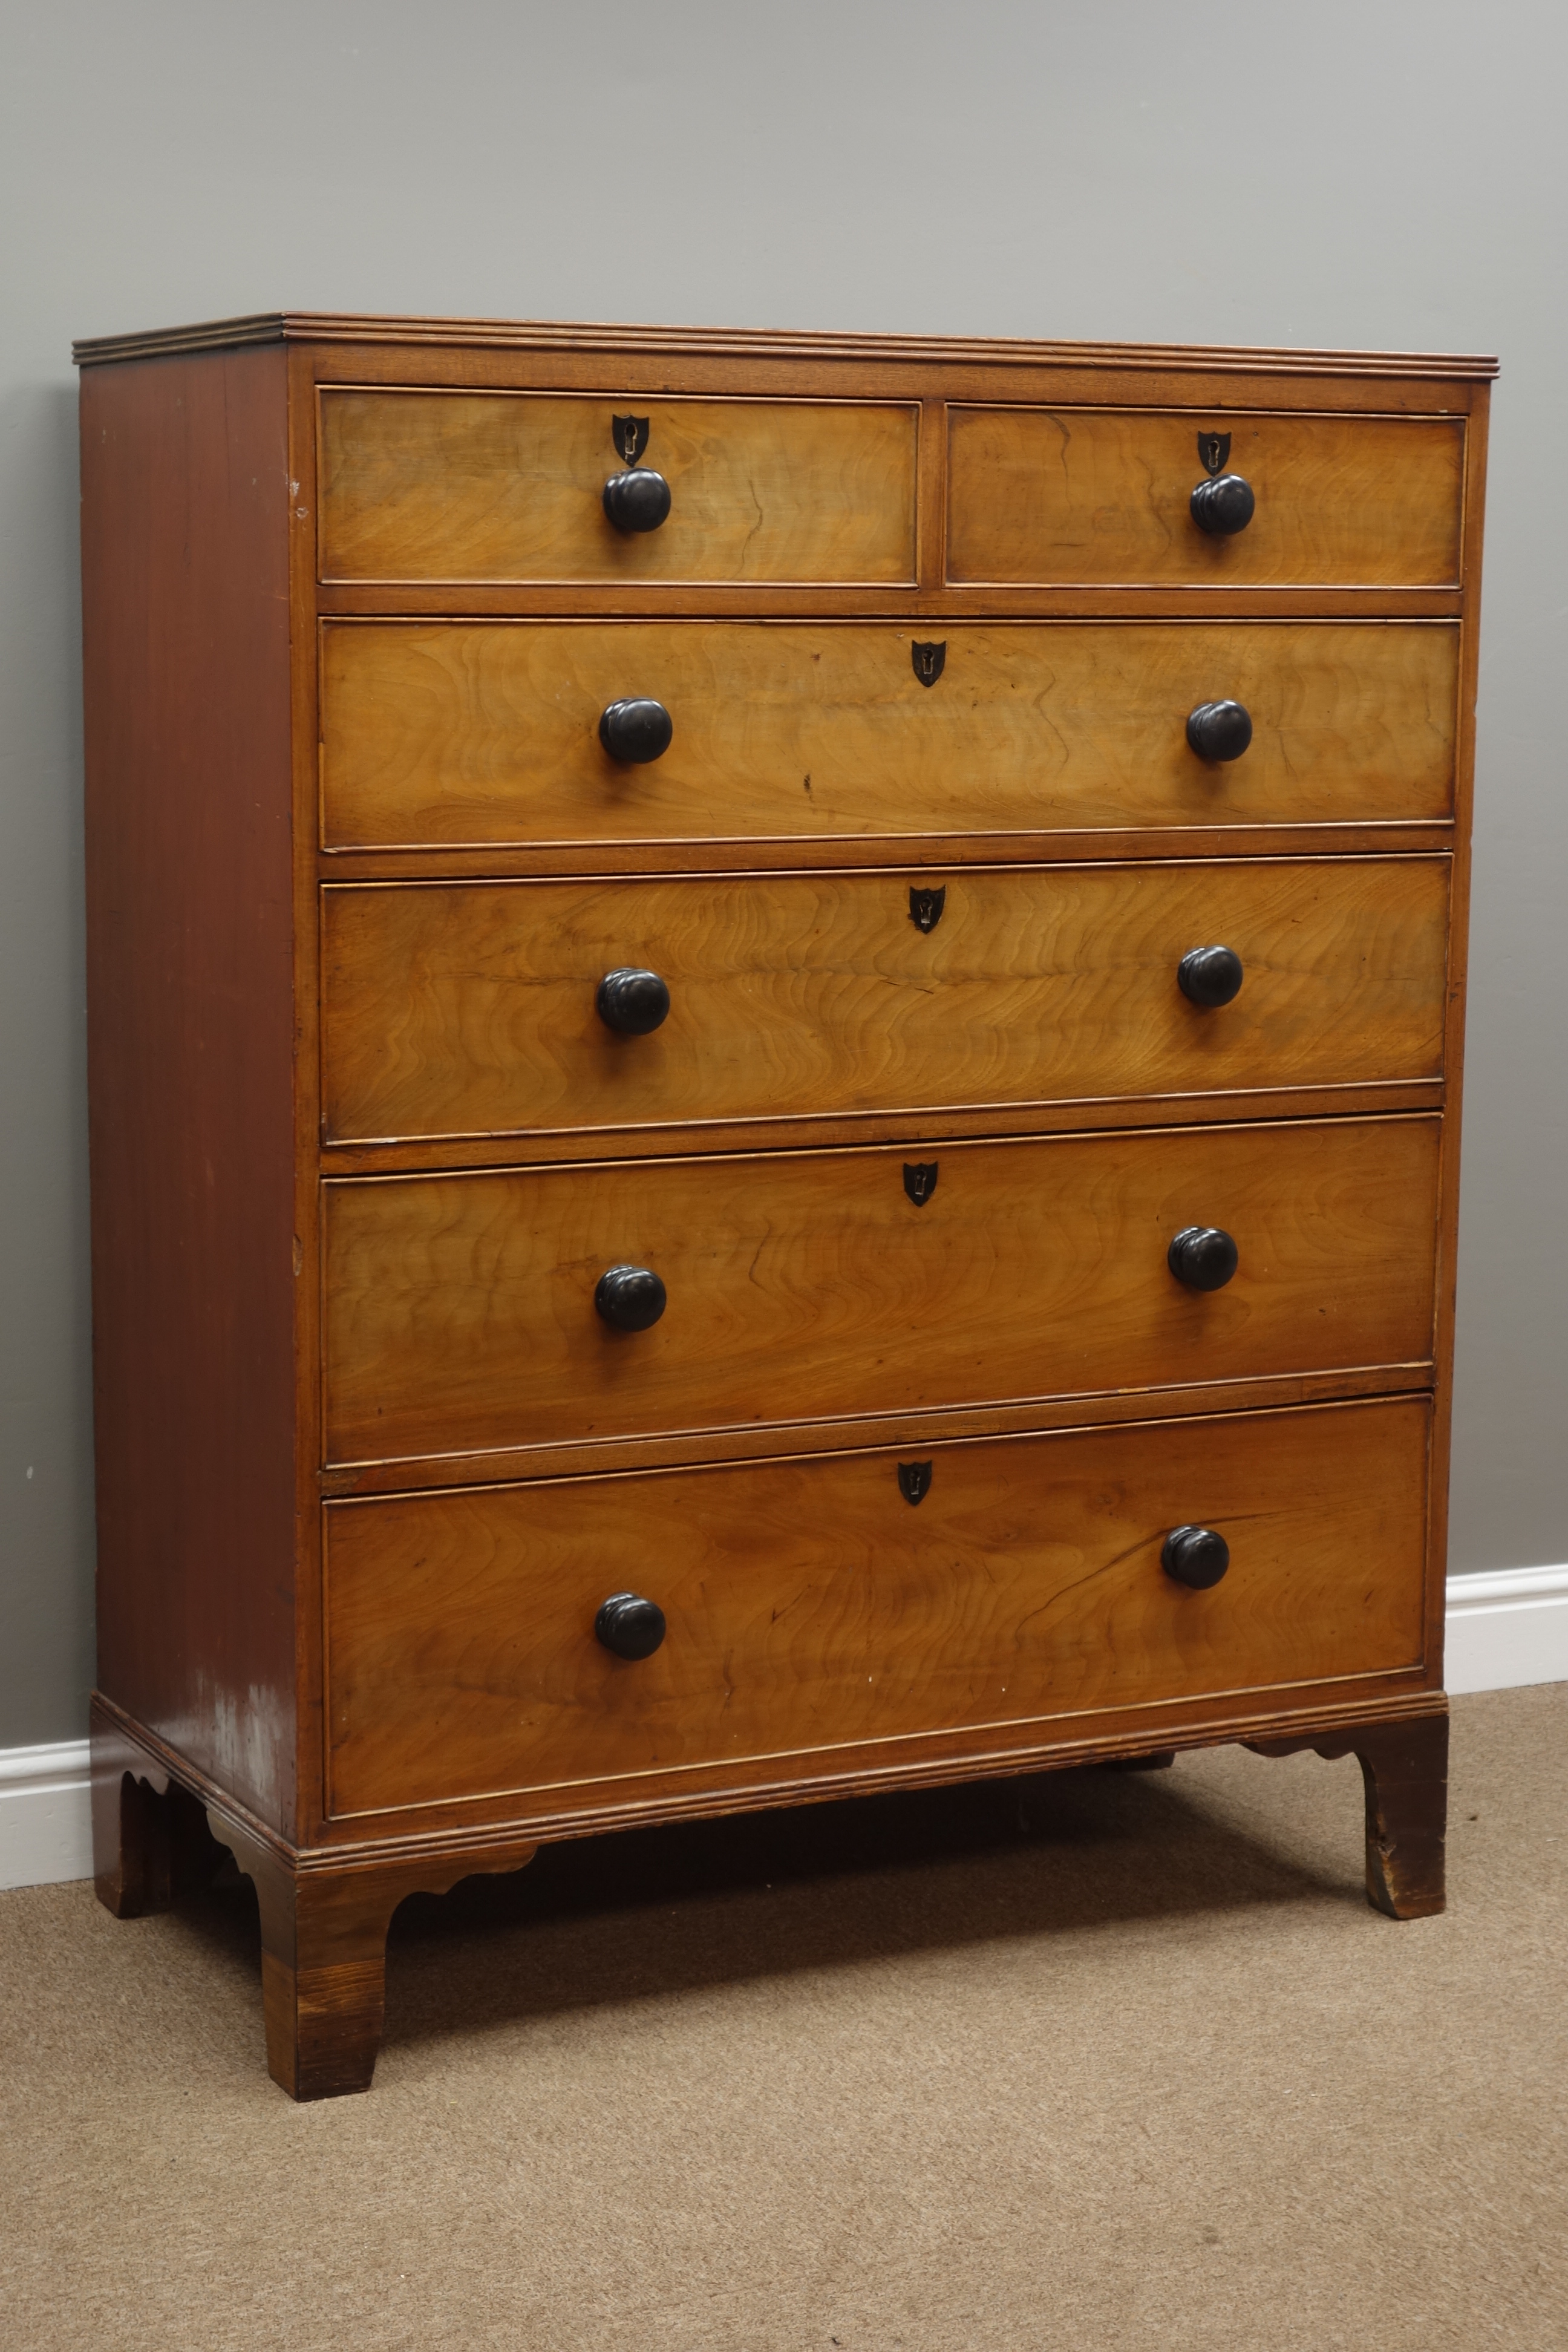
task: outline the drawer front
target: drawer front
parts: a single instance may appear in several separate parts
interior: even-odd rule
[[[330,848],[438,845],[1007,834],[1105,828],[1442,821],[1451,816],[1458,635],[1453,624],[1020,624],[971,626],[933,620],[913,632],[884,623],[327,623],[322,633],[323,840]],[[616,763],[600,744],[600,717],[613,702],[640,696],[660,701],[673,723],[669,749],[647,763]],[[1200,759],[1186,740],[1189,713],[1221,698],[1241,701],[1255,729],[1247,752],[1223,765]],[[927,688],[916,675],[912,642],[944,646],[941,675]]]
[[[429,583],[816,583],[910,584],[914,581],[917,407],[901,404],[679,400],[342,389],[323,392],[321,401],[321,571],[325,581]],[[605,480],[621,469],[612,422],[634,409],[649,423],[642,467],[660,473],[671,492],[668,519],[655,529],[619,531],[605,514]]]
[[[885,1452],[333,1506],[326,1511],[331,1807],[342,1814],[511,1791],[584,1790],[615,1778],[771,1760],[770,1777],[846,1769],[845,1747],[992,1727],[1070,1738],[1075,1713],[1291,1686],[1418,1665],[1422,1657],[1427,1412],[1424,1400],[1399,1401],[930,1448],[930,1488],[912,1509]],[[593,1635],[598,1604],[626,1589],[656,1600],[668,1625],[660,1648],[637,1663],[612,1656]],[[1160,1565],[1166,1532],[1191,1522],[1213,1527],[1230,1545],[1229,1570],[1206,1591],[1178,1585]]]
[[[1378,1365],[1426,1364],[1431,1349],[1438,1118],[1425,1116],[949,1145],[331,1181],[326,1187],[325,1407],[329,1461],[346,1465],[598,1439]],[[650,1329],[615,1329],[595,1311],[595,1286],[610,1267],[650,1268],[666,1285],[668,1307]],[[1191,1290],[1170,1273],[1166,1250],[1179,1230],[1220,1227],[1237,1241],[1240,1269],[1222,1289]]]
[[[1244,414],[1205,417],[1192,412],[958,407],[950,410],[948,578],[955,583],[1403,587],[1454,586],[1459,578],[1465,426],[1461,419]],[[1253,520],[1232,536],[1210,536],[1192,520],[1192,489],[1208,478],[1197,450],[1199,427],[1229,434],[1228,470],[1246,478],[1257,499]]]
[[[330,887],[323,894],[323,1101],[329,1139],[385,1139],[767,1118],[1434,1078],[1442,1069],[1448,859],[1444,857],[956,870],[929,932],[930,903],[905,878],[880,872],[595,881]],[[670,1012],[651,1034],[615,1034],[595,1010],[599,981],[626,966],[655,970],[669,988]],[[1182,956],[1211,942],[1233,947],[1245,969],[1239,995],[1222,1008],[1194,1004],[1177,983]]]

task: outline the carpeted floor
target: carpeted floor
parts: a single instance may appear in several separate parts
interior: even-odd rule
[[[1404,1926],[1373,1914],[1361,1896],[1358,1767],[1216,1750],[1154,1776],[1084,1772],[560,1847],[520,1876],[407,1905],[393,1929],[387,2042],[370,2096],[295,2108],[263,2072],[254,1905],[242,1884],[164,1917],[116,1924],[79,1885],[0,1895],[0,2341],[23,2352],[1561,2352],[1568,2343],[1568,1685],[1457,1701],[1449,1912]]]

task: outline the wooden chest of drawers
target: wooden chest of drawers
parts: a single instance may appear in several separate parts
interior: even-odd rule
[[[368,2085],[381,2027],[384,1931],[398,1900],[600,1828],[1231,1741],[1362,1757],[1372,1897],[1397,1917],[1440,1907],[1446,1727],[1440,1643],[1463,938],[1488,361],[490,326],[288,315],[81,346],[100,1644],[93,1764],[100,1892],[122,1915],[171,1899],[220,1842],[258,1886],[271,2071],[301,2098]]]

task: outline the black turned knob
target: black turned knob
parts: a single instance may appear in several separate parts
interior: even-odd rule
[[[602,747],[612,759],[624,764],[643,764],[658,760],[669,747],[673,734],[672,721],[667,709],[657,700],[647,698],[629,698],[612,702],[602,714],[598,732]]]
[[[626,967],[610,971],[598,984],[595,1004],[599,1016],[611,1030],[628,1035],[645,1035],[656,1030],[665,1021],[670,1007],[669,990],[662,978],[651,970]]]
[[[635,467],[612,475],[604,486],[603,501],[605,516],[617,530],[626,533],[644,532],[658,529],[670,513],[671,495],[668,484],[662,476],[651,468]]]
[[[1163,1541],[1161,1557],[1163,1568],[1170,1577],[1194,1590],[1206,1590],[1216,1584],[1227,1571],[1230,1558],[1228,1546],[1224,1538],[1215,1530],[1195,1525],[1187,1525],[1173,1529]]]
[[[1191,493],[1190,509],[1194,521],[1200,529],[1209,535],[1226,536],[1239,532],[1252,520],[1256,507],[1255,495],[1249,484],[1239,475],[1225,473],[1199,483]]]
[[[598,1280],[595,1293],[595,1306],[600,1316],[616,1328],[639,1332],[652,1327],[664,1313],[667,1304],[667,1289],[659,1276],[649,1269],[620,1265],[607,1270]]]
[[[1181,991],[1194,1003],[1206,1008],[1216,1008],[1231,1003],[1241,989],[1245,971],[1240,958],[1230,948],[1218,944],[1191,950],[1182,957],[1176,972]]]
[[[667,1622],[663,1612],[651,1601],[631,1592],[621,1592],[606,1598],[596,1612],[594,1630],[598,1642],[618,1657],[632,1661],[646,1659],[658,1648],[666,1636]]]
[[[1252,741],[1253,727],[1248,711],[1237,701],[1226,699],[1202,703],[1192,711],[1185,725],[1188,745],[1200,758],[1211,762],[1226,762],[1242,757]]]
[[[1186,1287],[1201,1291],[1215,1291],[1227,1284],[1238,1271],[1238,1247],[1232,1236],[1222,1229],[1194,1225],[1179,1231],[1169,1245],[1167,1260],[1170,1270]]]

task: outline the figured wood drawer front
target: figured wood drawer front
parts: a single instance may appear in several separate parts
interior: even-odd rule
[[[340,389],[321,394],[321,568],[323,580],[423,583],[824,583],[908,584],[914,579],[917,407],[900,404],[687,400]],[[671,492],[668,517],[659,527],[622,532],[605,516],[604,483],[621,469],[612,422],[634,410],[649,424],[642,467],[660,474]]]
[[[1451,814],[1458,633],[1450,623],[1018,624],[975,626],[934,620],[913,631],[883,623],[327,623],[322,631],[323,838],[327,847],[1031,833],[1080,828],[1440,821]],[[598,734],[605,709],[632,697],[659,701],[674,729],[668,751],[641,765],[612,760]],[[1187,717],[1205,701],[1242,702],[1255,730],[1246,753],[1222,764],[1200,759],[1188,743]],[[941,674],[929,688],[917,676],[914,644],[942,646]]]
[[[1191,412],[953,406],[950,411],[948,578],[955,583],[1234,585],[1373,588],[1453,586],[1459,579],[1465,424],[1458,418],[1239,414],[1208,416]],[[1208,478],[1196,444],[1200,428],[1230,435],[1227,470],[1247,481],[1257,499],[1253,520],[1232,536],[1210,536],[1192,519],[1191,492]]]
[[[325,1418],[331,1463],[393,1460],[638,1433],[758,1424],[1367,1366],[1425,1363],[1431,1349],[1438,1118],[1426,1116],[898,1148],[331,1181],[325,1188]],[[1239,1247],[1239,1271],[1222,1289],[1192,1290],[1168,1270],[1169,1243],[1192,1225],[1223,1229]],[[630,1265],[657,1274],[669,1303],[649,1329],[616,1329],[595,1310],[595,1287],[608,1269]]]
[[[1407,1669],[1422,1659],[1427,1407],[1405,1400],[929,1448],[930,1487],[911,1508],[887,1452],[331,1506],[326,1512],[331,1808],[342,1814],[774,1758],[800,1776],[854,1768],[843,1748],[1150,1704]],[[594,1637],[599,1603],[626,1589],[655,1600],[668,1621],[663,1644],[639,1662],[612,1656]],[[1165,1534],[1192,1522],[1214,1528],[1230,1545],[1229,1570],[1206,1591],[1178,1585],[1160,1565]]]
[[[882,872],[585,881],[329,887],[323,894],[323,1102],[328,1139],[384,1139],[617,1127],[1434,1078],[1442,1073],[1448,859],[1439,857],[957,869],[929,932],[931,901],[905,877]],[[651,1034],[616,1034],[595,1011],[597,985],[612,971],[655,971],[669,990],[670,1012]],[[1230,946],[1245,968],[1239,995],[1219,1008],[1192,1003],[1177,982],[1183,955],[1214,942]]]

